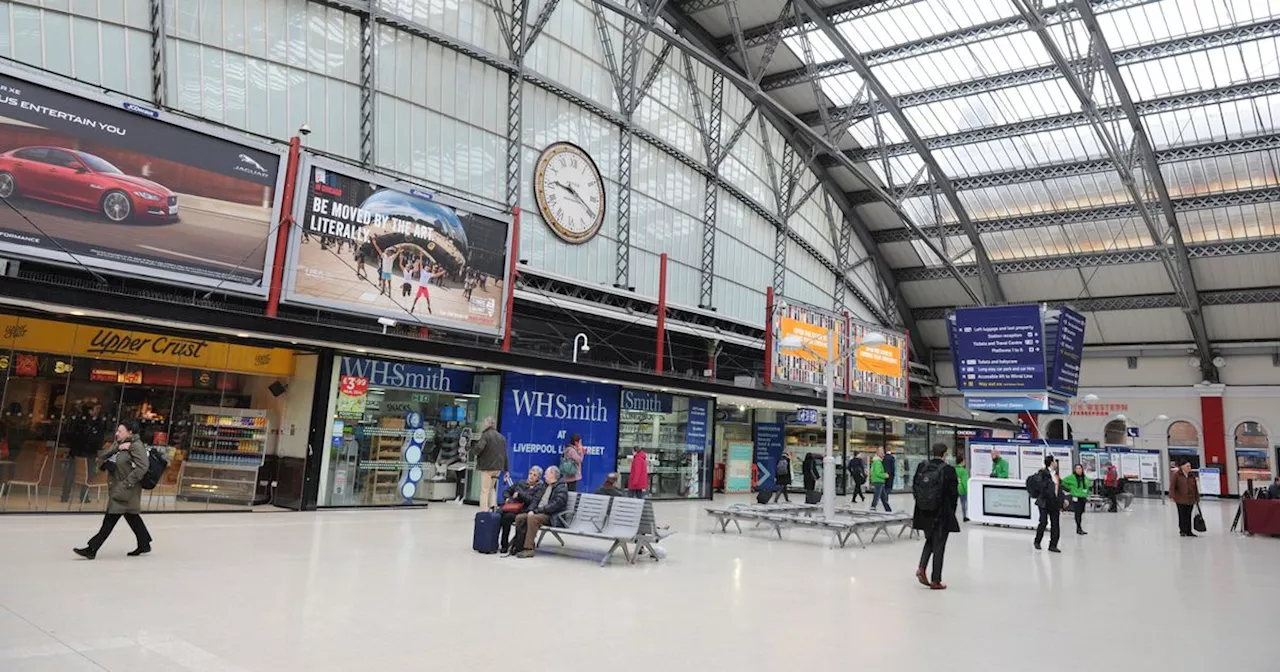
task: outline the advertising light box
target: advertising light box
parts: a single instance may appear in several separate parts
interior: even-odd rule
[[[101,272],[265,296],[276,237],[270,234],[277,210],[285,148],[257,142],[182,117],[68,83],[7,67],[0,67],[0,195],[9,206],[0,206],[0,252],[61,264],[83,265]]]
[[[474,332],[498,334],[504,325],[511,224],[508,214],[442,196],[332,160],[312,157],[299,173],[299,191],[285,277],[284,301],[351,313]]]

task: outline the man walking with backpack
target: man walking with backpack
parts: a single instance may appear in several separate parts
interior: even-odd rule
[[[1062,484],[1057,469],[1056,459],[1050,454],[1044,458],[1044,468],[1027,479],[1028,492],[1041,511],[1034,544],[1035,549],[1040,550],[1047,524],[1050,528],[1050,537],[1049,552],[1060,553],[1058,546],[1060,535],[1060,515],[1063,504]]]
[[[150,457],[146,444],[140,439],[136,422],[129,420],[119,424],[115,431],[115,442],[98,454],[97,464],[100,470],[109,471],[109,481],[107,510],[99,532],[91,538],[85,547],[73,549],[77,555],[92,560],[111,533],[122,515],[136,536],[137,548],[127,555],[137,556],[150,552],[152,539],[140,515],[143,480],[148,473]]]
[[[913,528],[923,532],[924,542],[916,577],[919,582],[933,590],[946,590],[946,585],[941,582],[946,544],[950,533],[961,531],[954,512],[959,499],[959,480],[955,469],[944,461],[948,450],[946,444],[936,443],[932,450],[932,459],[919,465],[913,479],[913,490],[915,498],[915,509],[913,515]],[[931,576],[925,576],[931,557],[933,562]]]

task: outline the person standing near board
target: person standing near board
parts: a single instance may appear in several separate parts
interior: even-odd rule
[[[1177,506],[1180,536],[1185,537],[1197,537],[1192,528],[1193,508],[1197,505],[1199,498],[1198,483],[1191,473],[1191,463],[1184,459],[1173,475],[1170,488],[1170,496]]]
[[[992,465],[990,474],[990,478],[995,479],[1005,479],[1009,478],[1009,465],[1007,461],[1002,458],[998,449],[992,448],[991,453]]]

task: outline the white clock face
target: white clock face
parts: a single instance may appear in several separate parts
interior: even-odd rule
[[[588,241],[597,233],[604,219],[605,201],[604,186],[598,168],[589,155],[576,145],[562,142],[549,145],[538,159],[534,179],[537,201],[544,219],[557,235],[567,242],[578,244]]]

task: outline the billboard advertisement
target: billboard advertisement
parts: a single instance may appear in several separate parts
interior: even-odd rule
[[[534,465],[546,467],[558,464],[571,435],[580,434],[585,453],[578,492],[593,493],[616,466],[620,389],[617,385],[507,372],[504,376],[500,414],[500,430],[508,442],[511,459],[510,471],[517,476],[525,474]]]
[[[849,392],[854,395],[875,397],[903,404],[908,403],[909,341],[905,333],[888,330],[880,326],[849,318],[849,332],[853,339],[855,350],[849,364]],[[884,338],[884,344],[864,344],[870,334],[878,334]]]
[[[0,252],[62,264],[82,265],[101,272],[265,296],[275,239],[272,234],[286,149],[206,127],[182,117],[90,90],[80,94],[72,84],[0,66],[0,199]]]
[[[335,161],[312,157],[300,172],[295,226],[290,237],[289,264],[285,272],[284,301],[329,309],[335,312],[383,317],[449,329],[498,334],[504,325],[511,224],[510,215],[439,195]]]
[[[826,389],[827,382],[824,376],[831,334],[835,333],[835,390],[846,390],[846,373],[841,354],[845,348],[845,317],[836,315],[830,311],[778,297],[775,301],[772,324],[773,334],[772,381],[780,383]],[[782,342],[789,337],[797,337],[802,345],[798,347],[783,347]]]

